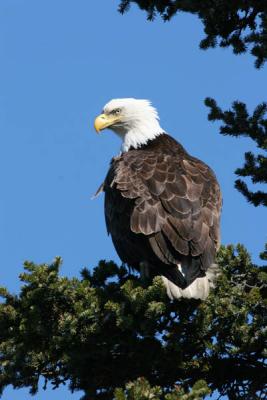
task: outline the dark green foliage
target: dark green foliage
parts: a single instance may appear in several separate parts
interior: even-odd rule
[[[81,389],[85,392],[84,399],[129,399],[138,400],[151,398],[169,400],[201,399],[210,391],[228,395],[230,399],[266,399],[267,366],[264,360],[266,356],[266,336],[267,274],[266,268],[255,268],[242,245],[236,248],[230,247],[220,249],[218,260],[223,272],[219,279],[218,286],[205,302],[184,300],[173,302],[168,301],[160,278],[156,278],[146,287],[123,267],[117,267],[114,263],[102,261],[92,274],[87,270],[82,270],[82,279],[59,277],[60,258],[51,265],[25,264],[25,271],[21,276],[23,285],[19,296],[12,295],[5,289],[0,290],[4,300],[0,306],[0,387],[2,391],[10,383],[16,388],[29,387],[32,394],[37,392],[40,375],[57,387],[69,380],[71,390]]]
[[[176,385],[166,395],[160,386],[151,387],[148,381],[144,378],[138,378],[135,382],[130,382],[126,385],[125,389],[119,388],[115,390],[114,395],[115,400],[180,400],[201,400],[206,395],[210,393],[210,391],[205,381],[199,381],[195,383],[192,389],[189,393],[185,393],[185,392],[181,386]]]
[[[146,11],[149,20],[153,20],[158,13],[165,21],[169,20],[179,12],[187,12],[197,15],[203,23],[206,36],[200,43],[200,48],[205,49],[219,45],[221,47],[232,47],[235,54],[243,53],[250,49],[252,54],[256,57],[255,64],[257,68],[261,67],[267,58],[267,1],[263,0],[237,0],[233,1],[225,0],[121,0],[119,10],[122,13],[128,10],[132,3],[136,3],[141,9]]]
[[[224,135],[228,135],[236,137],[250,137],[263,152],[264,153],[256,155],[251,152],[245,152],[245,161],[243,167],[237,169],[235,172],[238,176],[245,177],[250,177],[253,184],[259,183],[263,184],[267,184],[267,116],[265,119],[264,117],[267,111],[267,103],[265,103],[258,105],[252,115],[250,117],[245,104],[237,101],[233,103],[232,110],[222,111],[217,105],[215,100],[208,97],[205,101],[206,106],[210,107],[210,112],[208,116],[209,120],[214,121],[218,120],[224,123],[220,129],[220,133]],[[236,188],[245,196],[248,201],[256,206],[262,205],[267,206],[267,193],[261,190],[255,191],[256,192],[249,190],[247,185],[242,179],[236,179],[235,184]]]

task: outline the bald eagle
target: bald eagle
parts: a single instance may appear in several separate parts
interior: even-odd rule
[[[213,284],[217,269],[214,263],[216,252],[220,244],[220,228],[221,194],[219,185],[213,172],[205,163],[187,153],[183,146],[170,136],[161,128],[157,111],[148,100],[127,98],[112,100],[106,104],[102,113],[95,120],[94,126],[97,132],[107,128],[115,132],[122,140],[121,154],[113,158],[102,188],[105,193],[105,216],[107,228],[117,252],[122,261],[142,273],[151,277],[161,275],[170,299],[187,298],[206,299]]]

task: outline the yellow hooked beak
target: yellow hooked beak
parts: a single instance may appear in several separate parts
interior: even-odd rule
[[[96,117],[95,121],[94,122],[94,127],[97,133],[98,133],[102,130],[110,126],[119,121],[119,117],[115,115],[110,114],[108,115],[103,113]]]

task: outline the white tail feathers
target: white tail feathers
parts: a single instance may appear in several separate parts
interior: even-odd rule
[[[180,297],[187,298],[193,298],[197,299],[204,300],[208,297],[210,289],[211,288],[215,287],[215,281],[219,274],[219,269],[217,264],[212,264],[206,272],[206,276],[195,279],[189,286],[184,289],[179,288],[179,287],[169,280],[164,276],[161,277],[166,288],[168,297],[172,300],[182,298]],[[180,266],[178,266],[178,267],[180,271]]]

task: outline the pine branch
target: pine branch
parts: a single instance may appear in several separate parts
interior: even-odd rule
[[[33,395],[37,392],[40,376],[45,379],[45,388],[49,381],[56,388],[69,381],[71,390],[84,390],[86,400],[130,399],[137,400],[146,399],[148,391],[152,397],[167,400],[202,399],[207,392],[217,390],[222,394],[253,393],[254,399],[260,399],[258,392],[266,393],[266,325],[267,271],[263,268],[256,268],[251,262],[249,255],[242,246],[235,247],[221,248],[218,258],[222,271],[217,287],[205,302],[182,300],[170,303],[160,278],[156,278],[147,286],[123,267],[118,267],[112,262],[101,261],[92,274],[87,270],[82,270],[82,277],[71,279],[59,276],[60,258],[51,265],[25,263],[25,272],[20,276],[23,284],[19,295],[11,295],[6,288],[0,290],[3,300],[0,306],[0,391],[10,384],[15,388],[28,387]]]
[[[189,0],[121,0],[119,8],[119,12],[124,13],[130,9],[131,4],[137,4],[139,8],[147,13],[148,20],[154,20],[158,13],[164,21],[168,21],[180,12],[187,12],[198,16],[203,23],[206,36],[200,43],[200,48],[205,49],[218,46],[223,47],[232,47],[234,54],[240,54],[249,51],[256,59],[255,64],[256,68],[261,68],[267,59],[267,2],[262,0],[238,0],[234,1],[222,0],[203,0],[201,1]]]
[[[256,155],[251,152],[246,152],[244,165],[235,171],[236,175],[243,177],[250,177],[253,185],[258,183],[267,184],[267,118],[265,118],[267,111],[267,103],[263,103],[257,106],[255,110],[250,117],[245,104],[237,101],[233,103],[231,110],[226,111],[222,111],[214,99],[206,98],[205,105],[210,108],[208,119],[212,121],[221,121],[224,123],[220,128],[220,134],[236,137],[248,137],[252,139],[259,149],[263,150],[263,153]],[[255,191],[250,190],[245,182],[238,178],[235,182],[235,187],[245,196],[247,200],[255,206],[264,205],[262,206],[267,206],[267,193],[261,190]]]
[[[196,382],[189,393],[185,393],[184,389],[180,385],[175,385],[166,395],[160,386],[151,387],[148,381],[144,378],[139,378],[133,382],[129,382],[124,389],[118,387],[115,391],[115,400],[177,400],[199,400],[204,399],[206,395],[210,394],[210,390],[207,385],[205,381],[200,381]]]

